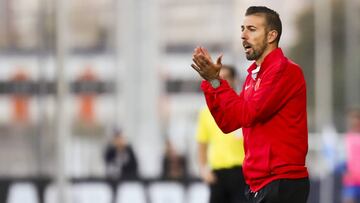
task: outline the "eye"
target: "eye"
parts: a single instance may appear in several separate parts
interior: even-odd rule
[[[254,32],[255,30],[256,32],[256,28],[254,27],[250,27],[249,30],[250,31]]]

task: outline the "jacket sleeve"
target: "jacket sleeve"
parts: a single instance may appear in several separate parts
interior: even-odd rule
[[[256,124],[267,120],[283,106],[293,94],[294,90],[303,85],[303,81],[299,81],[299,71],[288,70],[286,67],[287,63],[283,61],[268,68],[262,75],[260,84],[257,90],[253,90],[253,93],[246,96],[244,96],[244,89],[238,96],[235,92],[228,84],[225,80],[221,80],[221,85],[216,89],[212,88],[209,82],[203,81],[201,85],[202,89],[204,92],[207,104],[219,128],[225,133],[231,132],[241,127],[251,127]],[[248,77],[247,81],[253,79]]]

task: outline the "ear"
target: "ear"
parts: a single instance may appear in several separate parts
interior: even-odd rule
[[[278,35],[278,32],[276,30],[272,30],[268,32],[267,36],[267,40],[269,44],[273,43],[273,41],[274,43]]]

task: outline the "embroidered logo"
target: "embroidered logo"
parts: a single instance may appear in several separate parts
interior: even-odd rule
[[[255,85],[254,90],[256,91],[259,87],[261,82],[261,78],[258,78]]]

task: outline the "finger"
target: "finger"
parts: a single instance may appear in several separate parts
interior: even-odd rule
[[[194,55],[201,53],[201,51],[200,46],[197,46],[194,50],[193,56]]]
[[[191,64],[191,66],[194,70],[198,72],[200,76],[207,80],[207,77],[203,75],[203,71],[198,67],[194,64]]]
[[[205,48],[203,48],[203,50],[204,54],[210,57],[211,59],[211,56],[207,49]]]
[[[199,49],[202,54],[205,54],[205,49],[204,51],[205,48],[204,47],[200,47]]]
[[[216,63],[219,65],[222,65],[222,60],[223,54],[221,54],[217,59]]]
[[[207,66],[207,65],[211,65],[212,63],[212,61],[210,59],[203,55],[199,55],[199,58],[202,63]]]
[[[195,57],[194,56],[193,61],[193,62],[196,64],[197,68],[198,66],[201,71],[203,67],[204,69],[205,64],[200,61],[199,58]]]
[[[197,48],[195,48],[192,55],[193,57],[198,54]]]
[[[197,48],[198,47],[194,48],[192,55],[194,57],[195,54],[196,56],[197,52]]]
[[[205,64],[212,64],[213,62],[212,58],[211,57],[208,53],[205,48],[200,48],[201,52],[197,55],[197,58],[199,58],[203,61],[207,63]]]
[[[204,68],[209,65],[209,59],[208,59],[202,54],[198,54],[197,56],[196,54],[194,58],[198,66],[203,69]]]
[[[211,62],[212,60],[211,55],[209,53],[207,49],[203,47],[201,47],[201,51],[205,57],[207,57]]]
[[[191,64],[191,67],[196,71],[200,73],[201,69],[194,64]]]

